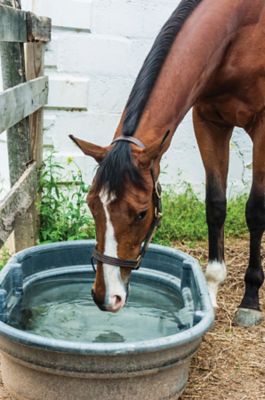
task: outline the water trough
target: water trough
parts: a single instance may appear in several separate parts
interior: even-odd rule
[[[76,241],[37,246],[23,251],[13,256],[0,274],[0,348],[2,355],[2,373],[4,385],[14,398],[20,400],[94,400],[98,398],[102,400],[148,400],[177,399],[184,389],[187,382],[191,358],[198,348],[204,334],[213,323],[214,315],[203,275],[197,262],[189,256],[179,251],[161,246],[151,245],[139,271],[133,272],[131,293],[128,308],[113,317],[110,321],[106,320],[108,313],[96,312],[96,307],[83,302],[82,294],[87,286],[88,298],[94,274],[89,262],[95,241]],[[58,295],[64,296],[69,304],[74,301],[75,292],[71,290],[71,285],[77,285],[83,308],[73,314],[73,320],[67,321],[60,317],[61,309],[51,307],[51,300],[57,300],[56,307],[62,303]],[[61,326],[63,333],[67,326],[70,333],[66,337],[59,332],[51,333],[47,327],[34,331],[34,309],[41,310],[35,315],[54,315],[54,325]],[[130,320],[130,307],[133,303],[138,309],[139,323]],[[81,320],[83,328],[78,330],[74,322],[75,314]],[[154,308],[158,308],[159,316],[156,320],[150,313]],[[50,305],[42,310],[45,302]],[[64,289],[58,292],[58,286]]]

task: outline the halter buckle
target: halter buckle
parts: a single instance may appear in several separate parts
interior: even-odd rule
[[[155,211],[154,215],[155,213],[155,217],[158,221],[159,220],[163,217],[163,213],[161,211],[160,212],[156,206]]]
[[[141,260],[142,262],[142,257],[141,253],[140,253],[137,258],[136,261],[137,261],[136,266],[134,269],[137,270],[140,268]]]
[[[162,193],[162,191],[161,186],[159,181],[157,180],[154,185],[155,187],[156,197],[157,195],[158,199],[161,199]]]

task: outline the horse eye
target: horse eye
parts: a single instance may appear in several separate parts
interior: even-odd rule
[[[147,210],[143,211],[137,215],[135,219],[137,220],[135,221],[142,221],[145,217],[147,213]]]

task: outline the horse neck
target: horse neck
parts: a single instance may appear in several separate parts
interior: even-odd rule
[[[254,3],[262,3],[258,0],[253,0],[252,4],[247,0],[225,0],[219,1],[203,0],[185,22],[181,30],[177,36],[165,61],[147,103],[134,136],[151,143],[170,129],[172,135],[185,115],[199,97],[211,76],[220,64],[227,47],[241,26],[248,23],[248,19],[255,19],[253,12]]]

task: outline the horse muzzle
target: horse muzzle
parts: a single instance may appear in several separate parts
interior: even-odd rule
[[[113,295],[108,298],[103,300],[103,301],[99,299],[98,298],[94,290],[92,289],[91,293],[93,299],[95,303],[101,311],[113,312],[114,313],[119,311],[123,308],[126,303],[128,296],[128,288],[127,290],[125,299],[120,296],[118,295]]]

